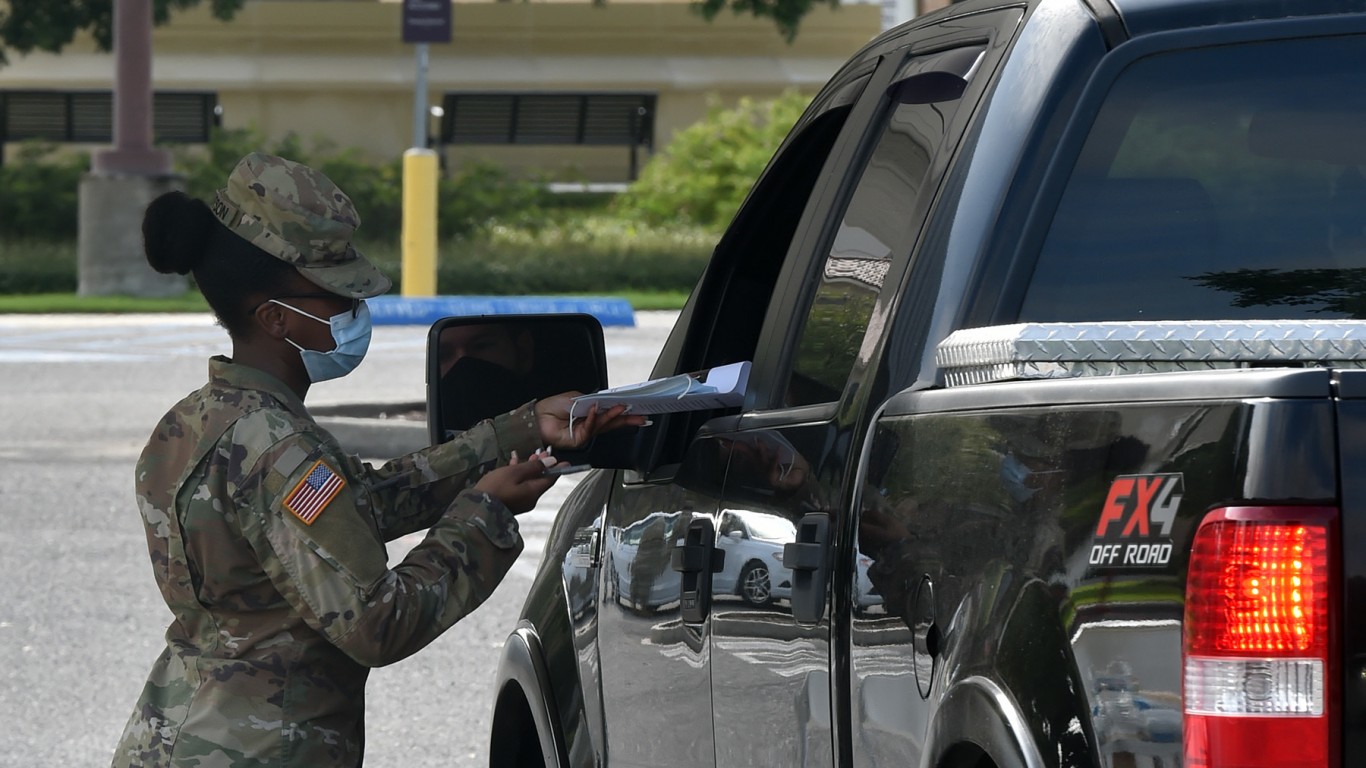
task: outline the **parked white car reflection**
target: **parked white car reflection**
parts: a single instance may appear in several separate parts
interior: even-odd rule
[[[614,590],[614,598],[623,605],[639,611],[656,611],[667,603],[679,601],[681,585],[680,573],[670,568],[670,558],[675,539],[674,534],[679,512],[654,512],[624,528],[609,529],[608,545],[610,552],[608,587]]]
[[[717,547],[725,553],[724,567],[713,579],[713,595],[737,595],[748,604],[755,606],[767,605],[778,599],[790,599],[792,572],[782,563],[783,549],[786,543],[795,541],[796,526],[786,518],[752,511],[727,509],[723,511],[718,522]]]
[[[735,595],[751,606],[767,606],[778,600],[790,598],[792,574],[782,563],[784,545],[795,540],[796,526],[786,518],[745,510],[725,510],[720,514],[716,546],[724,555],[724,568],[713,576],[713,595],[718,596]],[[679,513],[655,512],[624,528],[611,530],[608,539],[610,566],[608,584],[618,602],[635,610],[654,611],[680,598],[681,575],[670,566],[670,556],[676,541],[675,531]]]

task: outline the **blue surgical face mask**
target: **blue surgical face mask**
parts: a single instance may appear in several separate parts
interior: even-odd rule
[[[326,352],[307,349],[287,338],[285,340],[299,350],[302,361],[311,381],[316,383],[341,377],[353,371],[362,362],[370,343],[372,328],[369,310],[365,302],[360,302],[354,317],[349,309],[326,320],[272,298],[270,301],[304,316],[329,326],[336,348]]]

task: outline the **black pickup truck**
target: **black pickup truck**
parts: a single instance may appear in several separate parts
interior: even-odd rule
[[[966,0],[885,33],[856,54],[814,98],[728,228],[657,361],[656,377],[752,361],[742,407],[659,415],[612,456],[604,449],[560,512],[519,624],[508,638],[498,679],[491,748],[493,765],[1231,768],[1366,765],[1366,371],[1366,65],[1366,3],[1319,0]]]

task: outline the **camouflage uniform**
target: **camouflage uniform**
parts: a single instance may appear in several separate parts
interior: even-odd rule
[[[185,398],[160,421],[137,463],[135,485],[157,583],[175,618],[166,633],[167,647],[156,662],[115,754],[113,765],[236,768],[243,766],[357,766],[362,760],[364,685],[369,667],[396,662],[419,650],[486,599],[523,549],[515,519],[501,501],[468,488],[490,467],[505,463],[514,449],[527,456],[541,444],[533,410],[528,406],[475,426],[452,441],[373,468],[345,453],[309,416],[300,398],[282,382],[257,369],[214,357],[207,386]],[[364,299],[387,291],[391,282],[349,243],[360,220],[349,198],[321,173],[281,158],[253,152],[238,163],[211,209],[222,225],[333,294]],[[427,528],[426,538],[397,566],[389,570],[384,542]]]
[[[166,634],[167,648],[156,662],[117,751],[113,766],[354,766],[362,761],[363,689],[369,667],[392,663],[415,653],[487,598],[523,548],[514,517],[498,500],[467,488],[481,473],[516,450],[527,456],[540,440],[530,406],[475,426],[452,441],[373,468],[346,454],[283,383],[255,369],[215,357],[207,386],[185,398],[161,420],[137,463],[136,489],[157,582],[175,617]],[[289,503],[291,493],[329,472],[342,483],[321,507]],[[427,537],[399,564],[389,570],[383,542],[429,527]]]

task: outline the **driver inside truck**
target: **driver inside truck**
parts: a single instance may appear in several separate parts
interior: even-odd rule
[[[448,432],[467,429],[492,413],[508,412],[535,398],[532,384],[536,358],[535,343],[530,329],[507,323],[489,323],[443,328],[438,341],[438,362],[442,427]]]
[[[509,412],[532,400],[563,392],[593,392],[602,387],[601,376],[587,351],[592,347],[585,326],[570,322],[520,322],[495,320],[450,325],[442,329],[437,342],[437,364],[441,426],[447,432],[464,430],[493,414]]]

